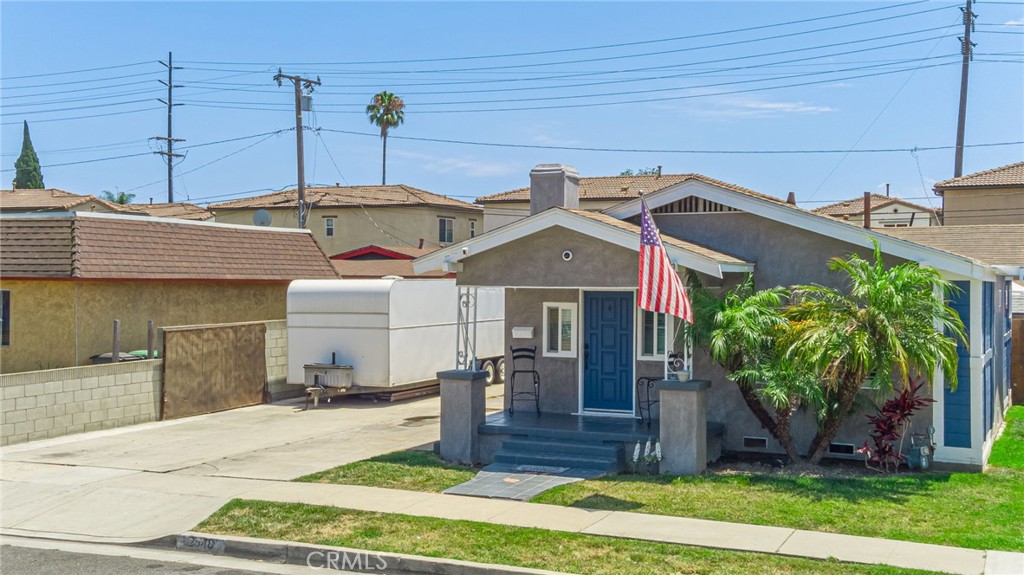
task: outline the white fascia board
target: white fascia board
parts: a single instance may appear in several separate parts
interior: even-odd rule
[[[689,181],[657,191],[644,197],[651,209],[694,195],[746,212],[856,245],[871,247],[870,237],[878,241],[883,253],[914,261],[927,261],[931,267],[982,280],[994,272],[986,266],[966,258],[831,219],[741,193],[700,182]],[[614,206],[602,213],[621,219],[637,215],[640,211],[640,200],[636,199]]]
[[[577,232],[635,251],[639,249],[639,236],[628,231],[559,209],[550,209],[540,214],[532,216],[424,256],[413,261],[414,271],[420,273],[433,270],[516,240],[552,227],[560,227]],[[720,263],[713,259],[666,243],[665,247],[671,261],[675,264],[721,278],[723,271],[752,271],[752,264]]]

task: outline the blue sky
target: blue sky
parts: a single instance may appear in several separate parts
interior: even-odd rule
[[[380,141],[362,111],[374,93],[385,88],[406,98],[406,122],[388,138],[388,183],[403,183],[465,200],[526,185],[533,164],[557,162],[573,165],[585,176],[614,175],[625,169],[661,166],[666,173],[696,172],[781,197],[792,191],[806,208],[892,186],[893,193],[928,205],[932,182],[953,176],[953,149],[922,150],[954,144],[960,76],[958,2],[789,2],[532,3],[161,2],[4,2],[0,6],[3,187],[9,188],[21,142],[22,120],[28,120],[47,186],[79,193],[130,191],[138,202],[166,201],[166,168],[148,137],[166,135],[166,109],[154,99],[165,97],[165,70],[158,61],[174,53],[175,85],[174,135],[192,147],[176,169],[175,198],[204,204],[296,185],[292,89],[274,84],[275,70],[321,78],[307,124],[320,132],[305,132],[307,181],[314,184],[380,184]],[[965,174],[1022,160],[1024,145],[983,146],[1024,140],[1024,3],[984,2],[976,5],[975,59],[971,69],[966,143]],[[618,151],[489,147],[479,143],[613,149]],[[774,154],[784,150],[855,152]],[[475,142],[468,145],[424,140]]]

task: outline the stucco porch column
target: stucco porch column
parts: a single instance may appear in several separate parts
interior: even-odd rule
[[[682,475],[699,474],[705,470],[707,463],[707,396],[711,381],[691,379],[687,381],[669,380],[661,380],[656,384],[660,397],[659,439],[661,444],[663,458],[660,464],[660,473],[665,474]]]
[[[443,460],[453,463],[468,465],[479,463],[479,435],[478,428],[485,420],[485,392],[487,372],[472,370],[449,370],[436,373],[440,383],[440,455]]]

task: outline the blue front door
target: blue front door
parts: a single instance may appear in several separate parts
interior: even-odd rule
[[[585,292],[583,313],[584,348],[583,408],[593,410],[609,410],[632,411],[633,407],[632,379],[633,357],[633,294],[629,292]]]

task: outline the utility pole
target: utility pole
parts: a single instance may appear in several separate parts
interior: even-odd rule
[[[976,15],[972,10],[972,0],[966,0],[966,7],[960,9],[963,13],[964,35],[960,37],[962,57],[962,68],[955,155],[954,177],[961,177],[963,169],[963,152],[965,132],[966,111],[968,86],[969,64],[973,57],[973,48],[977,45],[971,41],[971,34],[974,29]]]
[[[315,80],[292,75],[283,74],[280,68],[274,78],[280,87],[283,80],[291,80],[294,85],[296,122],[297,175],[298,215],[298,225],[300,229],[304,228],[306,216],[304,203],[305,197],[304,166],[303,134],[302,111],[301,101],[303,88],[308,94],[313,92],[315,86],[321,85],[319,77]]]
[[[175,142],[182,142],[186,140],[178,139],[172,137],[172,115],[173,107],[182,104],[173,104],[173,89],[183,87],[182,85],[173,85],[173,70],[182,68],[180,67],[174,67],[172,61],[172,53],[169,51],[167,62],[159,61],[168,69],[168,77],[166,82],[159,80],[159,82],[167,87],[167,100],[156,99],[167,106],[167,137],[154,137],[150,139],[166,141],[166,150],[154,152],[156,154],[166,156],[168,176],[167,177],[168,203],[174,203],[173,186],[173,168],[175,158],[183,157],[183,154],[177,154],[173,152],[173,146]]]

